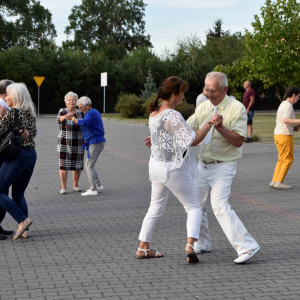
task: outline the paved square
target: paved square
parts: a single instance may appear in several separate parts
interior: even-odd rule
[[[210,208],[209,213],[212,253],[200,254],[200,264],[190,266],[186,261],[185,251],[186,231],[186,215],[182,206],[174,196],[170,197],[165,213],[157,225],[152,243],[153,248],[166,253],[163,259],[135,260],[139,231],[150,201],[150,183],[148,179],[148,162],[150,151],[144,147],[143,138],[149,134],[148,127],[138,126],[110,121],[104,121],[107,144],[97,163],[97,168],[105,189],[98,197],[84,197],[72,190],[72,173],[68,176],[68,195],[59,195],[60,186],[57,147],[58,126],[54,118],[42,118],[38,121],[38,135],[36,139],[38,159],[34,174],[26,193],[30,216],[34,221],[31,230],[32,238],[0,241],[1,253],[1,300],[41,299],[45,300],[64,299],[105,299],[110,300],[169,299],[300,299],[300,293],[300,149],[295,149],[295,160],[285,181],[294,188],[285,192],[268,187],[276,164],[277,154],[275,145],[256,143],[244,145],[244,156],[239,162],[230,200],[231,205],[261,247],[260,252],[245,265],[236,265],[232,262],[237,256],[227,240]],[[3,228],[16,229],[17,225],[8,214],[3,223]],[[89,188],[85,169],[79,183],[83,189]]]

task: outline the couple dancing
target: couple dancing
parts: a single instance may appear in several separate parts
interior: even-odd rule
[[[150,248],[150,243],[156,222],[163,213],[166,205],[170,191],[176,196],[185,208],[187,215],[187,238],[186,251],[188,263],[199,263],[198,253],[210,251],[211,247],[208,228],[207,211],[207,202],[211,202],[214,213],[226,236],[238,255],[234,263],[243,263],[255,255],[260,248],[231,207],[228,201],[230,195],[232,180],[236,172],[237,159],[242,158],[242,147],[246,133],[247,116],[244,106],[239,102],[226,96],[228,85],[226,74],[216,72],[211,72],[206,75],[205,86],[209,100],[200,105],[186,123],[180,113],[174,110],[175,106],[180,104],[188,87],[186,82],[177,77],[171,77],[165,80],[158,91],[156,101],[150,104],[149,109],[150,113],[149,126],[151,136],[145,139],[147,147],[151,147],[151,155],[149,165],[149,172],[152,185],[152,192],[150,206],[143,222],[139,237],[140,245],[137,251],[137,258],[158,258],[165,255]],[[200,144],[200,160],[197,166],[191,147]],[[159,105],[158,99],[162,99]]]

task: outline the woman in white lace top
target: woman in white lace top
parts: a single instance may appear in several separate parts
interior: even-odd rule
[[[168,196],[170,191],[176,196],[183,205],[187,214],[187,241],[186,250],[188,263],[197,263],[199,260],[193,248],[194,242],[198,240],[202,215],[201,208],[197,195],[194,179],[198,173],[197,165],[191,147],[199,144],[204,138],[210,129],[214,122],[222,116],[216,115],[198,131],[194,132],[187,124],[180,113],[174,110],[175,106],[181,103],[184,97],[184,93],[188,88],[187,83],[183,80],[177,77],[170,77],[164,81],[160,88],[155,102],[151,103],[149,106],[150,115],[149,120],[149,127],[151,135],[151,155],[149,165],[149,173],[152,184],[152,191],[150,207],[144,219],[139,238],[140,240],[140,245],[137,252],[137,258],[157,258],[165,255],[149,248],[150,242],[155,225],[158,219],[163,213],[168,200]],[[157,104],[159,99],[161,99],[161,104]]]

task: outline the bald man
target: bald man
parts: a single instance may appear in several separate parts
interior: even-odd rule
[[[243,86],[245,90],[245,92],[243,96],[243,102],[242,102],[246,109],[247,117],[248,115],[247,124],[247,137],[244,142],[247,143],[252,143],[252,134],[253,128],[252,123],[253,125],[252,119],[254,115],[254,106],[256,93],[255,92],[251,87],[251,83],[250,81],[246,81]]]

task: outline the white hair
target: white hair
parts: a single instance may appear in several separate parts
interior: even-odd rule
[[[78,105],[80,104],[84,106],[87,105],[91,106],[92,104],[92,103],[91,99],[86,96],[84,96],[80,98],[77,103]]]
[[[70,91],[70,92],[67,93],[64,98],[65,104],[68,97],[74,97],[76,100],[77,103],[78,99],[78,95],[75,93]]]
[[[14,108],[16,108],[24,110],[28,112],[34,116],[36,116],[35,107],[29,92],[27,88],[24,84],[20,83],[13,83],[7,87],[7,91],[9,91],[13,104]]]
[[[226,74],[219,72],[211,72],[206,75],[206,79],[205,80],[208,78],[217,78],[219,81],[219,85],[220,89],[224,90],[226,86],[227,88],[228,86],[228,82]]]

